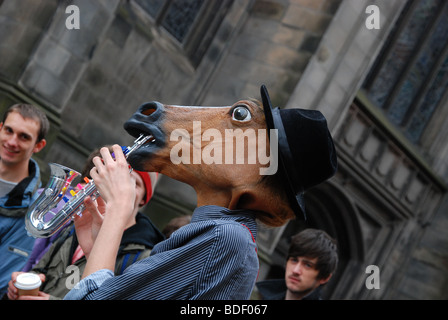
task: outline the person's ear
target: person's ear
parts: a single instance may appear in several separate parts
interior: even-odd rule
[[[328,277],[324,278],[319,280],[320,285],[322,285],[326,283],[331,279],[332,275],[331,273]]]
[[[45,146],[46,145],[46,141],[47,140],[43,139],[36,143],[36,144],[33,150],[33,153],[37,153],[41,151]]]

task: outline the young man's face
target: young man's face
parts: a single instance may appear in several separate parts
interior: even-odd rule
[[[24,161],[28,162],[33,153],[39,152],[45,145],[45,140],[37,141],[38,134],[40,127],[39,121],[33,119],[23,118],[18,112],[10,112],[4,123],[0,123],[0,158],[4,164],[13,165]]]
[[[317,258],[297,257],[291,257],[287,260],[286,267],[285,278],[287,289],[291,295],[298,299],[302,298],[311,292],[322,284],[326,283],[330,278],[331,276],[325,279],[318,279],[319,270],[317,270],[316,266],[317,262]]]

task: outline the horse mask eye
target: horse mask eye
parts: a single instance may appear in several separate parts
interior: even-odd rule
[[[248,108],[244,106],[238,106],[233,109],[232,118],[233,120],[240,121],[249,121],[251,118],[251,114]]]

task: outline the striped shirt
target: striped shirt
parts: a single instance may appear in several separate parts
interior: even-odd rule
[[[255,220],[255,213],[247,210],[230,210],[226,208],[215,206],[204,206],[195,209],[192,218],[191,223],[175,231],[170,238],[156,245],[153,249],[150,257],[135,263],[126,269],[122,275],[115,277],[112,271],[104,269],[96,272],[83,279],[66,295],[65,299],[201,299],[249,299],[258,274],[258,260],[255,240],[257,227]]]

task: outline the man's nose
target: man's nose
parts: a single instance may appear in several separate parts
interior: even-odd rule
[[[9,135],[6,141],[8,145],[13,146],[17,146],[18,144],[18,138],[17,134],[12,134],[10,135]]]
[[[299,261],[294,267],[293,272],[297,274],[301,274],[302,272],[302,266],[303,268],[302,262]]]

